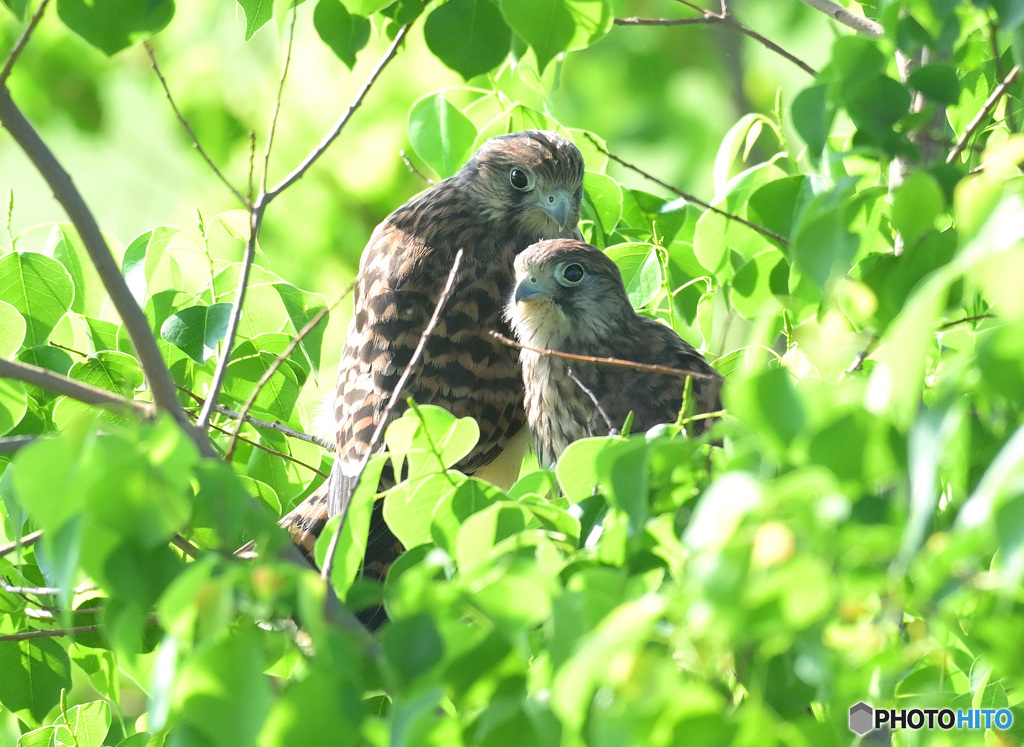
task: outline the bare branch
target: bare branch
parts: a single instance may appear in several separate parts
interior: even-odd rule
[[[234,420],[242,420],[260,428],[275,430],[291,438],[313,444],[331,453],[336,449],[334,445],[315,436],[294,429],[278,421],[269,421],[247,414],[243,418],[240,413],[222,405],[215,405],[213,409],[215,413],[223,415]],[[206,403],[204,399],[190,392],[190,396],[194,397],[200,404]]]
[[[180,535],[176,534],[172,537],[171,543],[189,557],[194,559],[199,557],[200,551],[196,546]]]
[[[238,435],[227,429],[211,423],[210,427],[218,432],[235,437],[237,440],[250,445],[268,454],[296,464],[323,478],[328,476],[318,468],[302,461],[289,454],[273,449],[243,436]]]
[[[265,148],[261,188],[261,192],[266,193],[270,158],[283,96],[284,88],[290,65],[295,34],[297,15],[297,1],[293,0],[291,10],[292,15],[284,64],[280,76],[277,94],[271,119]],[[230,456],[230,447],[228,452]]]
[[[981,110],[969,124],[964,133],[946,158],[946,163],[951,163],[957,159],[967,146],[969,141],[981,125],[988,117],[1010,85],[1015,81],[1020,71],[1020,65],[1015,65],[986,100]]]
[[[6,89],[0,87],[0,121],[48,184],[75,227],[110,298],[123,321],[148,382],[155,404],[169,414],[196,444],[202,454],[213,457],[214,452],[205,435],[193,428],[177,398],[175,386],[146,318],[136,302],[110,251],[93,215],[70,177],[13,101]]]
[[[400,29],[391,45],[370,75],[346,111],[338,120],[321,142],[293,171],[267,193],[264,201],[268,202],[273,199],[285,189],[304,175],[307,170],[318,160],[338,136],[349,120],[362,103],[365,97],[382,72],[396,55],[410,28],[408,23]]]
[[[0,643],[5,642],[13,642],[34,639],[44,638],[63,637],[83,633],[96,632],[101,630],[102,626],[98,624],[79,626],[47,630],[33,630],[10,634],[0,635]]]
[[[662,18],[644,18],[634,17],[614,19],[614,24],[622,26],[676,26],[718,24],[747,36],[796,65],[812,76],[816,76],[817,72],[814,68],[779,45],[738,21],[729,13],[726,5],[721,14],[716,14],[688,3],[683,3],[687,6],[699,11],[701,15],[695,18],[674,19]]]
[[[11,50],[0,73],[0,88],[5,87],[8,79],[18,58],[28,42],[36,27],[40,21],[49,3],[49,0],[42,0],[41,4],[32,17],[21,35],[17,40]]]
[[[80,402],[101,407],[120,414],[133,411],[144,416],[152,415],[154,410],[151,404],[130,400],[108,390],[75,380],[46,369],[29,364],[0,358],[0,377],[24,382],[54,393],[65,395]]]
[[[835,20],[857,31],[873,38],[880,38],[884,33],[884,29],[881,24],[849,10],[843,6],[829,0],[800,0],[807,5],[829,16]]]
[[[150,59],[152,67],[164,91],[166,97],[176,117],[188,135],[194,148],[199,153],[216,176],[225,186],[243,205],[248,206],[249,202],[227,179],[200,144],[196,135],[174,101],[168,85],[158,65],[153,48],[148,41],[142,44]]]
[[[982,314],[962,318],[942,324],[938,329],[941,332],[959,325],[987,319],[995,318],[995,315],[990,313],[986,313]]]
[[[555,357],[592,363],[622,367],[637,370],[683,377],[691,377],[699,379],[718,380],[718,375],[674,368],[657,364],[648,364],[616,358],[591,356],[564,352],[545,348],[540,348],[524,345],[508,338],[493,330],[489,332],[490,336],[505,344],[518,349]]]
[[[380,416],[365,453],[361,461],[359,471],[353,484],[358,486],[369,462],[389,421],[389,416],[406,384],[414,367],[417,363],[429,338],[439,319],[440,314],[450,295],[463,255],[461,247],[456,254],[445,285],[439,297],[432,315],[422,333],[415,349]],[[342,510],[338,528],[329,544],[321,573],[322,578],[328,581],[331,577],[338,543],[350,503],[346,503]]]
[[[237,334],[252,267],[255,261],[257,239],[266,205],[260,196],[250,211],[250,233],[246,243],[245,254],[228,325],[220,355],[209,390],[207,400],[202,409],[197,424],[203,431],[209,427],[213,406],[217,404],[217,400],[224,381]]]
[[[680,197],[725,218],[739,223],[769,238],[788,246],[789,242],[786,238],[771,230],[740,217],[722,210],[706,202],[667,183],[634,165],[611,153],[594,137],[589,133],[585,133],[594,146],[612,160]]]
[[[402,160],[410,172],[421,178],[425,182],[429,185],[435,184],[435,182],[420,171],[412,162],[404,150],[400,150],[399,153]]]
[[[594,393],[576,376],[571,367],[566,367],[566,374],[588,397],[591,400],[597,411],[604,421],[609,431],[609,435],[617,433],[617,429],[615,427]]]
[[[0,438],[0,455],[8,455],[13,454],[36,440],[37,436],[25,435],[15,436]]]
[[[20,549],[29,547],[36,543],[43,535],[43,530],[36,530],[20,538],[20,540],[0,546],[0,558],[4,557]]]
[[[234,450],[235,440],[242,426],[242,422],[248,414],[260,392],[274,374],[306,336],[355,288],[354,281],[330,307],[326,306],[308,322],[303,327],[285,349],[276,358],[260,378],[254,387],[253,391],[241,410],[238,427],[227,448],[225,458],[230,458]]]

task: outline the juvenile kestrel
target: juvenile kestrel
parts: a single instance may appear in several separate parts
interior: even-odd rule
[[[393,212],[374,231],[361,258],[354,296],[354,313],[340,364],[334,407],[337,453],[332,471],[324,486],[282,520],[298,545],[308,551],[330,516],[343,511],[351,498],[362,461],[385,408],[438,302],[458,249],[464,252],[450,295],[397,403],[387,416],[389,422],[403,413],[406,398],[442,406],[458,417],[471,416],[480,424],[480,442],[457,467],[470,475],[492,462],[524,426],[523,386],[517,353],[490,336],[490,330],[508,330],[503,317],[504,302],[512,288],[512,265],[516,255],[536,240],[578,236],[584,165],[580,152],[569,140],[549,131],[524,131],[488,139],[456,175],[443,180]],[[367,568],[385,566],[400,548],[384,524],[377,501],[366,558]],[[382,490],[395,482],[389,468],[382,479]]]
[[[723,379],[694,348],[668,326],[636,314],[629,300],[619,269],[601,250],[576,240],[541,241],[522,252],[515,259],[516,286],[507,307],[507,316],[521,344],[534,348],[669,367],[693,373],[692,395],[697,414],[720,410],[718,395]],[[630,411],[634,413],[632,431],[641,433],[657,424],[675,422],[683,403],[685,376],[564,358],[523,349],[520,353],[526,390],[526,410],[541,465],[551,467],[571,441],[620,429]],[[707,427],[705,419],[692,422],[693,433],[701,433]]]

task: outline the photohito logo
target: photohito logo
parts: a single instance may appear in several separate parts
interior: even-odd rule
[[[973,730],[995,728],[1002,730],[1009,729],[1013,723],[1013,713],[1008,709],[959,709],[955,710],[947,708],[877,709],[862,701],[849,708],[849,727],[852,732],[862,736],[872,730],[885,726],[891,729],[912,729]]]

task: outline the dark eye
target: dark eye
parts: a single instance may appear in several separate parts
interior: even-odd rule
[[[574,263],[566,266],[562,272],[562,276],[567,283],[576,284],[582,280],[585,274],[583,267],[580,264]]]
[[[529,179],[527,175],[522,169],[515,168],[510,171],[510,181],[513,187],[520,190],[526,189],[529,185]]]

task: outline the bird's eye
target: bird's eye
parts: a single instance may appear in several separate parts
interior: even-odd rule
[[[585,275],[585,271],[581,265],[577,263],[573,263],[565,266],[559,274],[561,280],[563,285],[575,285],[581,282]]]
[[[513,187],[519,190],[524,190],[528,188],[530,184],[530,180],[526,172],[517,168],[513,168],[510,173],[510,181]]]

